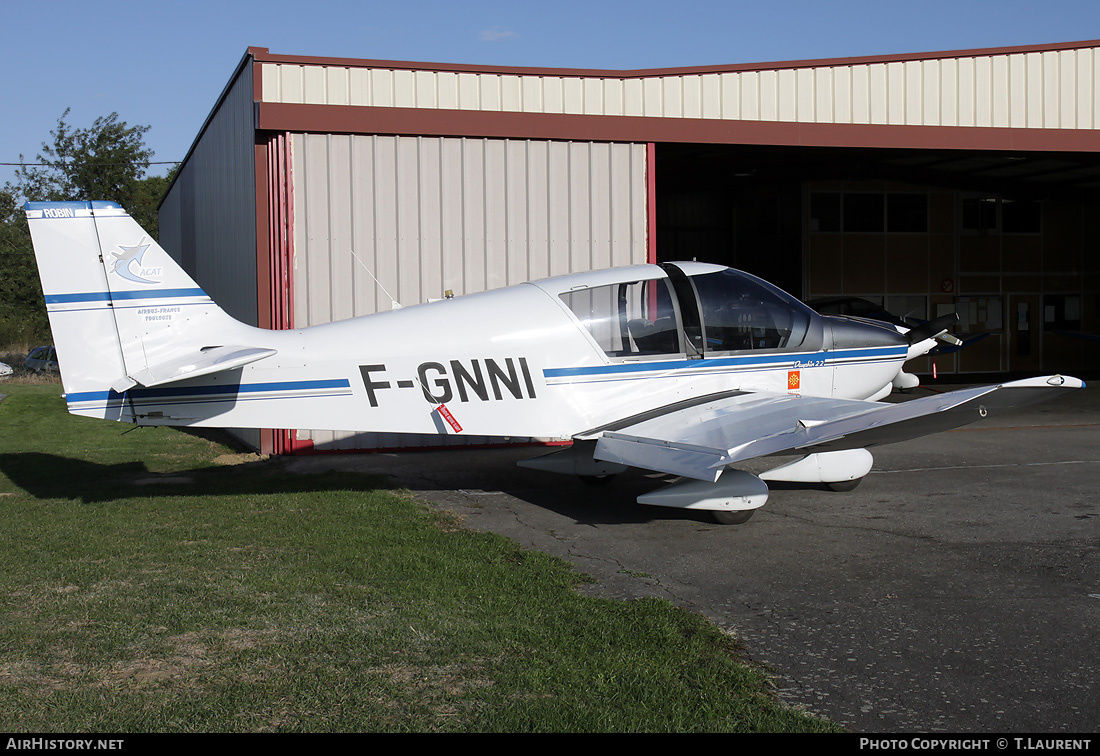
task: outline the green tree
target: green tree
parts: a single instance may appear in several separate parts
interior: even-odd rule
[[[36,158],[37,165],[23,165],[16,172],[16,180],[20,191],[27,200],[113,200],[125,207],[134,196],[135,186],[145,175],[154,152],[144,146],[144,136],[150,126],[127,126],[116,113],[97,118],[90,128],[74,128],[67,121],[70,110],[66,109],[58,121],[57,128],[51,132],[52,143],[42,143],[42,151]]]
[[[176,172],[174,167],[166,176],[148,176],[136,182],[132,189],[131,198],[126,205],[120,202],[138,224],[155,238],[159,239],[159,227],[158,208],[172,181]]]
[[[41,286],[30,242],[25,215],[9,185],[0,190],[0,346],[29,346],[50,341],[50,333]]]
[[[28,254],[32,249],[22,201],[111,200],[127,209],[143,228],[156,238],[158,233],[157,207],[170,182],[170,177],[145,177],[154,153],[143,143],[150,126],[129,126],[115,113],[96,119],[89,128],[74,128],[67,120],[70,110],[66,109],[33,164],[24,164],[15,172],[15,184],[7,183],[0,191],[0,345],[25,344],[49,341],[49,331],[40,284],[33,255]]]

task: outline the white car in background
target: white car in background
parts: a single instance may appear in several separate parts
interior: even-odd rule
[[[6,379],[12,376],[14,372],[13,368],[9,365],[5,363],[0,362],[0,380]]]

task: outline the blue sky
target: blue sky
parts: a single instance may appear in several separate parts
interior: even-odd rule
[[[266,47],[279,54],[525,66],[629,69],[760,62],[1054,43],[1100,38],[1100,3],[1095,0],[923,0],[919,2],[893,0],[647,1],[560,0],[556,2],[405,0],[383,2],[339,0],[143,0],[53,0],[35,5],[21,0],[0,0],[0,102],[4,103],[0,139],[0,163],[34,158],[66,107],[72,126],[88,127],[96,117],[117,112],[126,123],[151,126],[145,140],[158,161],[181,160],[248,46]],[[11,179],[12,168],[0,165],[0,183]],[[154,166],[152,173],[163,173],[168,166]]]

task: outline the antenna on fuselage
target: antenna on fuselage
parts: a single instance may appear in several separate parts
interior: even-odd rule
[[[356,254],[354,250],[348,249],[353,257],[363,268],[382,291],[391,301],[391,309],[399,309],[403,307],[397,300],[393,298],[371,271]]]

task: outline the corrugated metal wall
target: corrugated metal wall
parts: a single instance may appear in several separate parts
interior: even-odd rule
[[[1078,49],[935,58],[882,62],[627,78],[516,75],[268,63],[262,65],[262,102],[656,117],[867,124],[1100,129],[1100,49],[1087,47]]]
[[[160,208],[161,244],[217,303],[235,318],[257,326],[256,209],[252,66],[244,66],[204,129]]]
[[[252,65],[242,68],[202,132],[159,209],[160,244],[224,310],[242,322],[258,326],[256,208]],[[258,429],[230,430],[250,445],[261,448],[261,434]]]
[[[646,145],[515,140],[294,134],[293,138],[294,216],[294,326],[303,327],[391,309],[390,295],[404,306],[442,297],[447,289],[461,295],[563,273],[646,262]],[[419,445],[421,437],[336,437],[330,433],[299,433],[325,448],[344,448]]]

